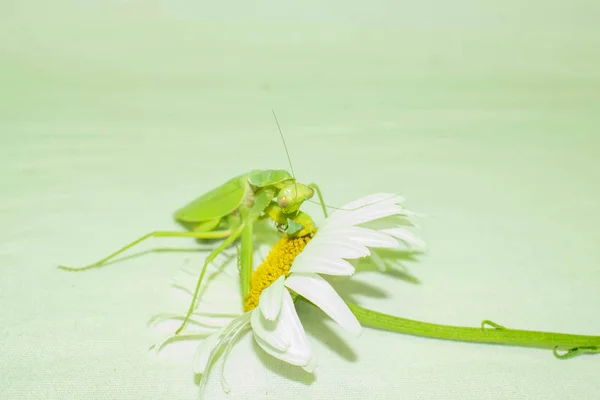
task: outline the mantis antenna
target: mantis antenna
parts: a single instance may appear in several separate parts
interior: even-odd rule
[[[285,140],[278,119],[274,110],[272,108],[272,113],[273,115],[278,128],[279,133],[283,143],[286,154],[289,164],[291,170],[292,176],[295,180],[295,174],[291,160],[287,145]]]
[[[296,191],[297,194],[297,190],[295,174],[286,142],[279,122],[274,109],[271,109],[274,118],[277,125],[280,136],[283,143],[286,154],[291,171],[292,176],[294,180]],[[356,209],[348,210],[328,205],[325,207],[331,208],[337,210],[351,211],[362,208],[368,205],[375,204],[379,202],[388,200],[384,198],[369,204],[358,207]],[[305,200],[314,204],[321,204],[310,199]]]
[[[291,171],[292,176],[294,179],[294,184],[296,195],[295,193],[296,196],[298,191],[297,188],[295,174],[291,160],[287,145],[279,123],[278,119],[274,110],[272,108],[272,113],[273,115],[278,128],[279,133],[283,143],[286,154]]]

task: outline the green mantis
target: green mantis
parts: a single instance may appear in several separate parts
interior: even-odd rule
[[[327,215],[326,209],[321,192],[316,184],[305,185],[297,182],[293,175],[284,170],[255,170],[248,173],[235,177],[192,201],[174,213],[174,219],[186,227],[189,231],[153,231],[139,238],[92,264],[78,268],[59,266],[59,268],[73,271],[99,267],[123,252],[150,237],[186,237],[200,239],[223,239],[221,243],[208,255],[200,272],[190,305],[181,326],[177,329],[176,334],[180,333],[185,327],[195,308],[203,279],[208,266],[219,254],[239,239],[241,243],[239,257],[242,291],[244,299],[249,292],[252,267],[253,241],[253,227],[256,222],[263,219],[271,219],[281,233],[290,237],[301,236],[314,230],[314,224],[311,218],[299,209],[303,202],[311,199],[316,191],[324,214]]]

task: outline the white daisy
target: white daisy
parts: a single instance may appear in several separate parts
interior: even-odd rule
[[[226,357],[238,335],[251,327],[256,341],[263,350],[277,358],[311,372],[317,367],[317,360],[294,307],[294,296],[303,297],[317,306],[352,334],[359,334],[361,330],[360,324],[343,300],[329,283],[318,274],[348,276],[354,273],[355,268],[349,261],[372,255],[370,248],[400,248],[402,242],[410,244],[420,244],[395,218],[400,217],[405,218],[410,215],[409,211],[400,206],[403,200],[400,196],[389,194],[374,194],[347,204],[327,218],[315,234],[299,238],[283,238],[273,248],[263,263],[253,272],[250,293],[245,303],[245,313],[206,339],[196,353],[194,360],[194,372],[203,375],[201,382],[201,392],[210,368],[222,351]],[[221,380],[224,390],[229,391],[222,375]]]

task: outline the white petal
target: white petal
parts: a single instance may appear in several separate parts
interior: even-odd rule
[[[392,228],[400,226],[416,227],[415,222],[410,219],[405,215],[408,210],[404,209],[404,215],[396,215],[372,221],[358,225],[361,227],[373,230],[379,230]]]
[[[398,242],[391,236],[373,229],[369,229],[362,227],[351,226],[337,229],[331,229],[324,232],[318,231],[313,240],[328,240],[333,237],[337,240],[342,240],[369,247],[384,248],[394,248],[398,247]]]
[[[327,258],[336,258],[353,259],[368,256],[370,253],[369,249],[361,243],[357,243],[351,240],[346,240],[342,237],[336,239],[332,238],[320,240],[313,245],[310,250],[316,258],[317,255]],[[307,251],[306,246],[303,252]]]
[[[307,272],[322,273],[332,275],[353,275],[354,267],[345,260],[361,258],[370,255],[371,251],[367,246],[382,248],[399,248],[399,242],[388,234],[358,227],[347,227],[339,229],[325,231],[325,233],[318,231],[314,238],[309,242],[301,253],[297,256],[292,265],[290,272]]]
[[[370,252],[365,248],[366,252],[357,253],[352,249],[347,249],[337,246],[330,246],[320,244],[316,237],[308,243],[304,249],[295,259],[290,270],[292,272],[321,272],[336,275],[350,275],[354,273],[354,267],[342,258],[349,258],[353,255],[361,256]]]
[[[335,275],[348,276],[353,275],[355,271],[355,267],[347,261],[343,259],[329,256],[323,257],[315,256],[313,252],[305,253],[306,249],[297,256],[292,265],[289,272],[296,273],[300,272],[304,273],[308,272],[325,274],[330,275]]]
[[[251,325],[255,336],[260,338],[268,343],[273,347],[279,351],[285,352],[289,348],[291,344],[288,337],[281,331],[277,332],[278,320],[270,321],[265,318],[260,310],[254,309],[251,316]],[[279,316],[281,318],[281,311]],[[283,291],[287,293],[287,290]]]
[[[361,330],[361,326],[357,319],[331,285],[317,274],[298,274],[294,273],[286,279],[286,286],[313,303],[320,308],[335,321],[350,332],[354,334],[359,334]]]
[[[265,318],[272,321],[278,317],[281,307],[283,298],[285,276],[282,276],[261,292],[259,299],[259,308]]]
[[[412,233],[405,229],[401,228],[392,228],[388,229],[381,230],[381,231],[397,238],[408,244],[410,244],[420,249],[424,250],[426,246],[424,241],[414,236]]]
[[[303,369],[310,373],[311,373],[315,370],[318,365],[318,361],[316,357],[313,356],[307,365],[302,366]]]
[[[394,215],[401,215],[404,213],[404,209],[400,206],[395,204],[385,204],[375,203],[350,211],[337,210],[335,214],[326,219],[323,225],[326,226],[332,225],[341,226],[346,226],[362,224],[374,220]]]
[[[396,206],[404,201],[402,197],[398,195],[387,193],[378,193],[369,195],[349,203],[336,210],[326,219],[325,224],[331,221],[335,221],[342,220],[349,215],[354,215],[358,212],[363,212],[366,210],[375,208],[378,209],[385,209],[390,206],[401,209],[403,208]]]
[[[212,351],[216,346],[219,342],[220,337],[224,332],[227,326],[227,325],[219,330],[213,333],[205,339],[197,349],[194,355],[193,362],[193,370],[195,374],[202,374],[206,368],[210,355]]]
[[[358,258],[366,256],[370,254],[369,249],[359,240],[344,237],[342,232],[340,236],[333,234],[324,234],[320,236],[318,231],[314,238],[309,242],[307,244],[299,256],[305,254],[309,254],[316,261],[317,258],[323,259],[342,258]]]
[[[401,204],[405,199],[401,196],[396,194],[386,193],[376,193],[361,198],[357,200],[351,202],[339,208],[343,210],[353,210],[367,205],[387,203],[388,204]]]
[[[274,321],[275,325],[273,330],[267,334],[258,335],[255,326],[255,320],[254,315],[255,313],[262,322],[266,321],[260,312],[254,311],[252,317],[252,325],[257,343],[268,353],[277,358],[294,365],[300,366],[304,368],[311,368],[315,363],[313,353],[303,328],[296,312],[292,298],[288,290],[284,290],[282,306],[278,319]],[[288,348],[284,350],[273,344],[282,337],[288,338],[289,344]]]

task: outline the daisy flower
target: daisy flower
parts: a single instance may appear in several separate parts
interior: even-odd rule
[[[262,264],[253,271],[250,292],[245,301],[243,314],[205,339],[194,356],[194,372],[203,375],[200,384],[201,393],[210,369],[222,351],[226,359],[236,338],[250,328],[258,345],[270,355],[311,372],[317,367],[317,360],[295,309],[294,298],[300,296],[313,303],[349,332],[358,336],[361,330],[360,323],[336,291],[321,275],[351,276],[356,269],[350,261],[372,255],[372,248],[396,249],[405,244],[421,244],[399,222],[398,217],[405,219],[412,213],[400,206],[403,200],[399,195],[381,193],[368,196],[352,202],[333,212],[315,232],[300,238],[282,238],[272,249]],[[221,372],[221,382],[225,392],[229,390]]]

